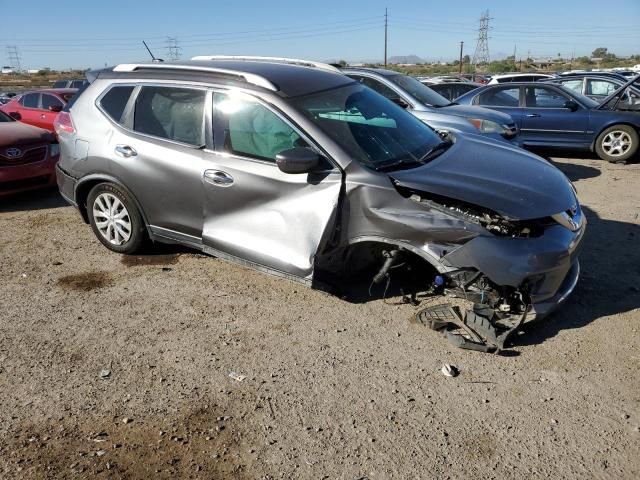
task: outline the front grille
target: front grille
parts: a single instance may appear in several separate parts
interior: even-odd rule
[[[47,146],[39,146],[41,147],[29,148],[20,148],[21,155],[16,157],[9,157],[7,154],[7,149],[0,150],[0,165],[8,166],[28,164],[42,161],[46,159],[47,151]]]
[[[15,190],[28,188],[46,185],[49,181],[49,176],[45,175],[36,177],[5,182],[0,182],[0,192],[5,192]]]

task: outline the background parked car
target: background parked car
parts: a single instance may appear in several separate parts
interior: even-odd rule
[[[508,115],[502,114],[495,116],[495,112],[482,108],[462,106],[454,104],[414,78],[394,71],[371,68],[345,68],[341,72],[383,95],[390,100],[406,109],[421,120],[433,128],[438,130],[479,134],[498,140],[517,143],[518,130],[514,122]]]
[[[630,80],[628,79],[621,80],[613,76],[605,76],[595,73],[593,74],[577,74],[549,79],[541,81],[558,84],[564,87],[582,94],[596,101],[600,102],[612,94]],[[634,106],[640,105],[640,85],[635,83],[629,86],[622,101],[621,109],[634,109]]]
[[[34,127],[17,121],[0,111],[0,196],[43,187],[56,185],[55,166],[59,158],[59,147],[54,135],[46,130]]]
[[[53,123],[59,113],[73,96],[77,91],[77,89],[47,89],[36,91],[26,92],[21,95],[14,97],[11,101],[4,105],[0,106],[0,109],[15,119],[19,121],[54,132]]]
[[[494,84],[514,82],[529,82],[541,80],[547,78],[551,78],[554,76],[549,74],[529,73],[510,73],[508,74],[494,75],[488,83],[489,84]]]
[[[576,92],[555,84],[542,82],[528,82],[503,85],[489,85],[473,91],[456,100],[461,104],[482,106],[507,113],[517,122],[521,133],[521,141],[524,146],[537,146],[578,149],[595,151],[601,159],[613,162],[625,162],[634,156],[638,151],[640,123],[640,114],[609,109],[609,100],[600,104]]]
[[[89,83],[86,79],[62,79],[54,82],[51,88],[70,88],[79,89]]]
[[[421,82],[423,83],[436,92],[448,100],[453,101],[458,97],[482,86],[482,84],[465,81],[466,82],[450,82],[431,84],[426,80]]]

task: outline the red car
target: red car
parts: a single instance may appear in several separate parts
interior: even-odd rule
[[[77,91],[77,89],[44,89],[42,90],[27,92],[17,96],[7,103],[1,106],[0,109],[15,119],[28,124],[54,132],[53,123],[58,114]]]
[[[22,191],[56,185],[55,166],[59,158],[59,146],[54,135],[46,130],[38,128],[16,121],[0,111],[0,197]]]

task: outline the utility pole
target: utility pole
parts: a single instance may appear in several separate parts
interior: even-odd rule
[[[462,74],[463,70],[462,62],[463,60],[463,47],[464,43],[462,40],[460,43],[459,66],[459,73]]]
[[[480,19],[480,24],[476,49],[474,53],[473,62],[474,68],[478,65],[488,65],[490,61],[488,42],[489,21],[490,19],[488,10],[486,10]]]
[[[387,66],[387,45],[388,33],[387,35],[388,27],[388,11],[386,7],[385,9],[385,13],[384,34],[384,65],[385,69]]]
[[[21,71],[21,58],[17,46],[13,45],[6,47],[7,51],[7,56],[10,64],[14,72],[17,73]]]
[[[167,48],[166,46],[169,59],[175,61],[180,59],[180,52],[181,48],[178,45],[178,41],[177,37],[170,37],[168,36],[166,40]]]

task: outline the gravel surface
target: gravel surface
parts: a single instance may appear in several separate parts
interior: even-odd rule
[[[124,257],[104,249],[73,208],[64,205],[54,190],[0,200],[0,479],[89,478],[350,479],[469,478],[640,479],[640,355],[638,351],[640,309],[640,165],[618,166],[591,159],[552,159],[575,182],[589,222],[581,263],[584,272],[575,293],[558,313],[513,338],[515,345],[502,356],[458,350],[437,334],[409,320],[418,307],[398,303],[398,298],[355,303],[181,248],[162,248],[147,256]],[[452,379],[440,373],[443,363],[454,364],[461,373]]]

